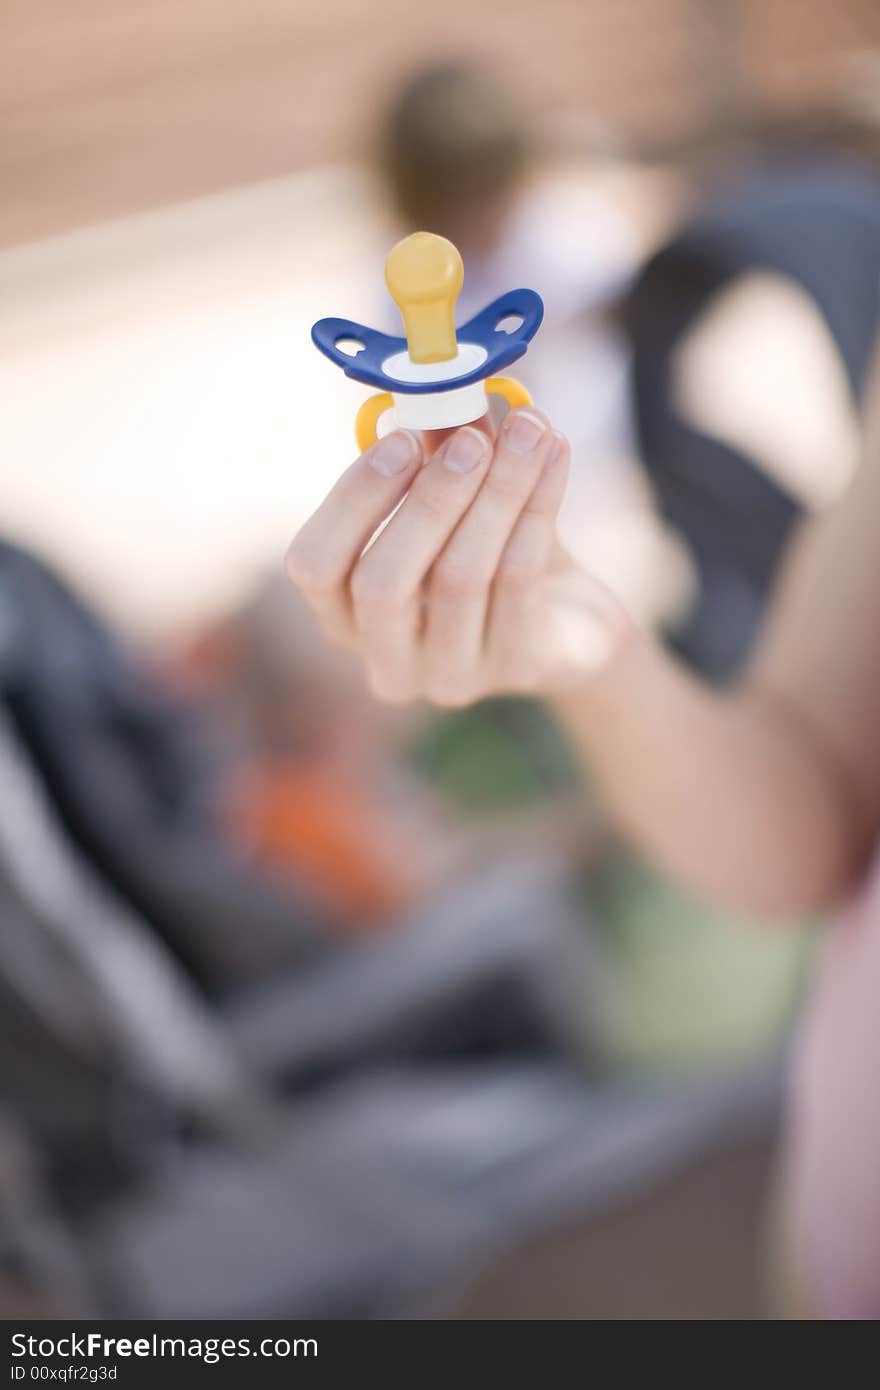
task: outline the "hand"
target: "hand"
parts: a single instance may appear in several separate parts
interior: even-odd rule
[[[495,441],[487,419],[438,439],[398,431],[382,439],[349,468],[292,542],[286,569],[314,610],[328,635],[362,654],[373,693],[394,703],[424,698],[443,706],[462,706],[489,695],[519,692],[550,693],[571,688],[609,663],[631,626],[617,603],[601,585],[575,566],[559,545],[555,529],[571,462],[568,444],[541,412],[533,408],[509,412]]]

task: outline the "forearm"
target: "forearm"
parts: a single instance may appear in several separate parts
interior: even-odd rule
[[[420,443],[401,431],[385,437],[346,472],[291,546],[287,567],[331,635],[360,654],[375,694],[396,702],[424,699],[453,708],[500,692],[568,689],[557,701],[615,822],[649,858],[699,894],[754,911],[783,915],[830,903],[847,890],[880,823],[880,763],[876,703],[880,682],[880,632],[873,601],[880,587],[876,521],[880,507],[880,448],[872,447],[849,496],[833,513],[805,527],[784,569],[749,680],[736,692],[717,695],[684,672],[634,626],[612,594],[559,550],[556,526],[568,474],[568,446],[539,411],[509,411],[494,443],[470,426],[455,432],[426,462]]]
[[[689,674],[650,639],[637,634],[606,672],[555,704],[584,758],[603,805],[620,830],[654,863],[699,894],[732,907],[772,915],[788,915],[828,904],[845,892],[865,854],[869,828],[857,791],[840,760],[802,712],[752,681],[729,694],[716,692]]]

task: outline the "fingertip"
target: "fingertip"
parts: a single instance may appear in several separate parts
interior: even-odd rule
[[[505,451],[519,455],[531,455],[546,448],[549,432],[549,419],[540,411],[530,406],[510,411],[505,418],[502,426],[501,437]]]
[[[484,432],[470,425],[466,425],[457,430],[447,442],[443,450],[443,461],[447,468],[454,473],[467,473],[487,460],[490,450],[490,441]]]
[[[531,403],[508,410],[500,423],[500,432],[504,435],[517,428],[517,421],[525,418],[536,423],[546,433],[551,427],[551,420],[547,413],[535,404]]]
[[[367,451],[366,458],[371,467],[383,477],[396,477],[415,469],[421,461],[422,447],[419,437],[408,430],[398,429],[380,439]]]
[[[552,442],[547,462],[547,468],[567,466],[570,462],[571,452],[570,444],[567,438],[561,431],[554,429],[552,433]]]
[[[551,426],[550,418],[546,411],[533,402],[514,407],[506,411],[502,420],[502,424],[519,415],[526,414],[539,417],[546,428]]]
[[[561,432],[554,430],[551,439],[550,448],[530,503],[530,508],[549,517],[555,516],[561,508],[568,482],[571,455],[569,442]]]

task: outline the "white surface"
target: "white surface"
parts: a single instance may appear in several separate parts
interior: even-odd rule
[[[396,426],[417,430],[449,428],[469,423],[482,417],[488,410],[485,388],[481,381],[462,388],[434,393],[414,394],[395,392],[393,417],[389,420],[388,428]],[[383,362],[382,369],[387,376],[397,381],[413,383],[444,382],[466,375],[483,364],[488,356],[487,350],[478,344],[461,342],[456,357],[443,362],[429,363],[414,363],[406,350],[393,355]]]
[[[484,382],[477,382],[469,386],[443,392],[417,395],[394,393],[395,408],[394,413],[396,424],[401,427],[417,430],[429,430],[456,427],[479,419],[489,411]]]
[[[763,271],[744,276],[718,294],[683,342],[676,363],[676,387],[680,411],[698,428],[754,459],[779,483],[809,507],[822,508],[840,497],[855,471],[859,449],[859,429],[844,366],[827,327],[813,301],[793,282]]]
[[[382,363],[382,369],[385,374],[397,381],[411,383],[444,382],[466,375],[483,364],[488,356],[487,350],[479,344],[459,342],[457,356],[444,362],[416,363],[411,360],[408,351],[403,351],[392,355]]]
[[[315,352],[308,335],[312,321],[332,311],[366,312],[371,288],[364,267],[381,266],[384,240],[366,182],[347,169],[298,176],[0,253],[0,529],[49,555],[109,613],[135,627],[154,630],[222,609],[259,571],[280,564],[289,537],[354,455],[353,418],[366,393]]]
[[[353,382],[315,351],[308,334],[314,320],[333,313],[373,323],[381,290],[381,266],[396,232],[383,221],[372,180],[350,168],[301,174],[0,253],[0,530],[48,555],[108,614],[141,631],[159,631],[222,611],[261,573],[280,564],[288,540],[354,455],[353,420],[369,389]],[[632,256],[619,222],[600,234],[602,200],[589,199],[581,182],[569,180],[535,202],[497,265],[469,267],[458,319],[517,283],[534,284],[549,304],[536,346],[515,370],[573,441],[576,463],[562,521],[566,541],[625,595],[636,611],[650,615],[664,586],[657,580],[656,537],[645,513],[632,516],[625,442],[620,437],[623,364],[608,336],[570,318],[602,297]],[[626,503],[610,510],[600,502],[622,484]],[[472,419],[485,409],[474,397]]]

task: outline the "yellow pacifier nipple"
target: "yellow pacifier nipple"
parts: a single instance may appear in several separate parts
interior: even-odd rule
[[[428,232],[417,232],[400,241],[386,258],[385,277],[388,290],[401,312],[411,361],[422,364],[448,361],[455,358],[458,352],[454,315],[455,305],[463,283],[463,263],[457,248],[445,238]]]

